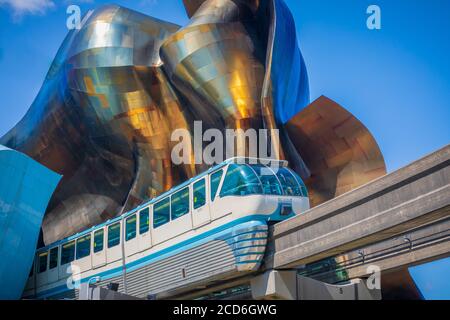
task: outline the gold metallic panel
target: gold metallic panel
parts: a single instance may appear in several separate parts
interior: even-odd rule
[[[311,177],[305,181],[309,189],[311,205],[315,206],[351,190],[376,178],[386,174],[386,168],[382,154],[374,138],[362,123],[346,110],[330,99],[322,96],[299,113],[287,123],[286,128],[296,148],[302,156],[311,173]]]
[[[174,83],[190,103],[192,111],[206,123],[206,127],[214,127],[222,130],[227,129],[276,129],[271,109],[262,110],[261,101],[261,95],[265,76],[264,57],[265,48],[261,47],[257,34],[256,25],[245,24],[254,14],[248,8],[248,3],[244,1],[218,0],[206,0],[198,9],[193,16],[189,24],[172,35],[165,41],[161,48],[161,57],[165,63],[163,67],[172,83]],[[244,135],[238,135],[236,143],[236,155],[248,156],[249,152],[244,143],[245,139]],[[276,150],[281,149],[278,145]]]

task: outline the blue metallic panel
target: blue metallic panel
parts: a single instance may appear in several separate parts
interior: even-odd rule
[[[31,268],[43,217],[49,201],[61,177],[23,154],[0,145],[0,269],[0,299],[19,299],[26,283]]]
[[[291,13],[287,6],[283,0],[273,0],[273,19],[276,20],[272,23],[273,29],[272,59],[270,63],[273,100],[275,117],[278,122],[284,124],[310,103],[308,75],[304,61],[298,45],[298,41],[296,33],[295,23]]]

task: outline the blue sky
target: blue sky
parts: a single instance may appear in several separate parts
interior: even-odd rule
[[[312,100],[323,94],[337,101],[359,118],[375,136],[385,157],[388,169],[392,171],[444,146],[450,142],[450,1],[446,0],[286,0],[294,16],[302,50],[309,73]],[[27,0],[0,0],[0,136],[7,132],[23,116],[37,94],[53,58],[66,33],[66,7],[71,4],[79,4],[83,12],[110,1],[96,0]],[[186,23],[187,19],[181,0],[141,0],[125,1],[117,0],[113,2],[180,25]],[[369,30],[366,26],[366,8],[372,4],[376,4],[381,8],[382,30]],[[446,279],[450,279],[449,259],[415,269],[416,277],[422,281],[428,270],[440,270],[440,266],[447,270]],[[450,299],[450,285],[447,281],[446,289],[436,289],[428,298],[445,297]],[[427,288],[441,288],[439,284],[432,279],[427,282]]]

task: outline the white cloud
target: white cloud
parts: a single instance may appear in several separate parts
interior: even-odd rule
[[[49,9],[53,8],[55,5],[52,0],[0,0],[0,6],[6,6],[10,7],[13,12],[14,17],[18,18],[23,16],[27,14],[33,14],[31,15],[39,14],[43,14]]]

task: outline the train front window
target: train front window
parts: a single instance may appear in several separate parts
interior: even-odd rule
[[[145,208],[144,210],[140,211],[139,224],[139,234],[143,234],[149,231],[149,208]]]
[[[220,197],[231,196],[242,196],[256,194],[263,194],[260,182],[254,171],[248,166],[244,165],[230,164],[227,171],[220,193]]]
[[[218,190],[219,186],[223,173],[223,169],[220,170],[214,173],[210,176],[211,195],[211,201],[214,201],[215,198]]]
[[[58,247],[57,247],[50,249],[49,267],[49,269],[54,269],[58,264]]]
[[[267,195],[282,195],[282,189],[281,185],[279,181],[275,175],[273,170],[266,166],[259,164],[254,165],[250,166],[254,169],[260,180],[262,185],[263,193]]]
[[[72,241],[63,245],[62,244],[61,255],[61,260],[60,265],[64,265],[69,263],[73,261],[75,257],[75,241]]]
[[[156,228],[168,223],[170,220],[170,198],[168,197],[163,200],[155,204],[154,207],[153,227]]]
[[[284,168],[279,168],[276,172],[277,176],[281,183],[283,189],[284,195],[293,196],[302,196],[302,193],[299,185],[297,181],[290,171],[288,169]]]
[[[175,220],[189,213],[189,187],[187,187],[179,191],[173,195],[172,194],[171,201],[171,216],[172,220]]]
[[[205,205],[206,203],[206,192],[205,179],[202,179],[193,184],[193,200],[194,204],[193,209],[197,209]]]
[[[293,176],[294,176],[298,183],[299,184],[302,195],[302,196],[307,197],[308,197],[308,193],[307,188],[305,184],[301,178],[293,171],[290,171]]]
[[[77,239],[76,243],[76,260],[81,259],[90,255],[91,239],[91,235],[89,234]]]
[[[38,267],[38,273],[42,273],[46,271],[47,269],[47,264],[48,252],[44,252],[39,254],[38,259],[39,264]]]
[[[93,250],[95,254],[96,253],[102,251],[104,246],[104,229],[101,229],[94,232],[94,244],[93,242],[94,248]]]
[[[134,215],[126,219],[126,241],[128,241],[134,239],[136,236],[136,227],[137,221],[136,215]]]
[[[110,225],[108,228],[108,248],[111,248],[116,246],[120,244],[120,223],[115,223],[117,224]]]

